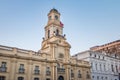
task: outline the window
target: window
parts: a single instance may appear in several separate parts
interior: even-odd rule
[[[74,77],[74,74],[72,69],[71,72],[71,77]]]
[[[50,80],[50,78],[45,79],[48,80]]]
[[[24,77],[18,77],[18,80],[24,80]]]
[[[93,67],[93,63],[91,61],[91,67]]]
[[[48,38],[50,38],[50,30],[48,30]]]
[[[1,67],[6,67],[6,62],[2,62]]]
[[[115,54],[115,58],[117,58],[117,54]]]
[[[50,67],[46,67],[46,75],[49,76],[51,75]]]
[[[89,79],[90,79],[90,75],[88,71],[87,72],[86,78]]]
[[[107,80],[107,77],[104,78]]]
[[[103,59],[104,61],[104,56]]]
[[[100,78],[103,80],[103,77]]]
[[[59,30],[57,28],[56,32],[56,36],[59,36]]]
[[[5,80],[5,76],[0,76],[0,80]]]
[[[0,69],[0,72],[6,72],[7,71],[6,62],[2,62]]]
[[[104,71],[106,71],[106,68],[104,64]]]
[[[118,72],[118,68],[116,64],[116,72]]]
[[[83,77],[81,75],[80,69],[78,72],[78,78],[79,78]]]
[[[55,19],[58,20],[58,16],[56,15],[55,14]]]
[[[48,67],[47,66],[46,71],[49,71],[50,69],[50,67]]]
[[[91,52],[90,55],[91,56],[92,56]]]
[[[111,67],[113,73],[114,71],[114,69],[112,64]]]
[[[35,66],[34,74],[35,72],[35,74],[39,74],[40,70],[39,71],[39,66]]]
[[[34,80],[39,80],[39,78],[34,78]]]
[[[97,80],[99,80],[99,76],[97,76]]]
[[[96,64],[96,71],[97,69],[97,62]]]
[[[99,58],[100,60],[100,55]]]
[[[102,70],[101,63],[100,65],[100,70]]]
[[[96,57],[96,54],[93,56]]]
[[[25,69],[24,68],[24,64],[20,64],[19,71],[19,73],[24,73]]]

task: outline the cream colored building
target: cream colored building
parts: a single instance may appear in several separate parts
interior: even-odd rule
[[[15,47],[11,47],[5,46],[0,45],[0,80],[91,80],[91,76],[90,67],[89,63],[86,61],[78,60],[75,58],[71,57],[70,52],[70,48],[71,48],[70,44],[66,41],[65,35],[63,35],[63,25],[60,21],[60,13],[55,9],[51,9],[49,13],[48,14],[48,22],[46,26],[45,27],[45,36],[43,39],[42,44],[42,48],[37,52],[29,50],[20,49]]]

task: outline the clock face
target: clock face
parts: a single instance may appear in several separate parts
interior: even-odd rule
[[[56,15],[55,14],[55,19],[58,20],[58,16]]]

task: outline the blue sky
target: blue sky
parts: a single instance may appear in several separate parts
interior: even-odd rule
[[[91,47],[98,45],[100,45],[116,40],[120,39],[120,0],[0,0],[0,45],[4,45],[9,46],[25,49],[37,51],[41,48],[42,37],[44,37],[44,28],[47,23],[47,15],[50,10],[50,9],[55,8],[61,13],[61,20],[64,24],[64,34],[66,34],[67,40],[71,45],[72,46],[71,51],[72,56],[74,54],[82,51],[87,50]]]

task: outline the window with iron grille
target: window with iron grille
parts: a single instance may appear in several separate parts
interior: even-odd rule
[[[19,73],[24,73],[25,72],[24,65],[25,64],[20,64],[19,69]]]
[[[82,78],[80,70],[78,72],[78,78]]]
[[[46,67],[46,75],[49,76],[51,75],[50,67]]]
[[[2,62],[2,63],[0,67],[0,72],[6,72],[7,70],[7,66],[6,68],[7,63],[6,62]]]
[[[40,73],[39,66],[35,66],[34,73],[35,74],[39,74]]]

